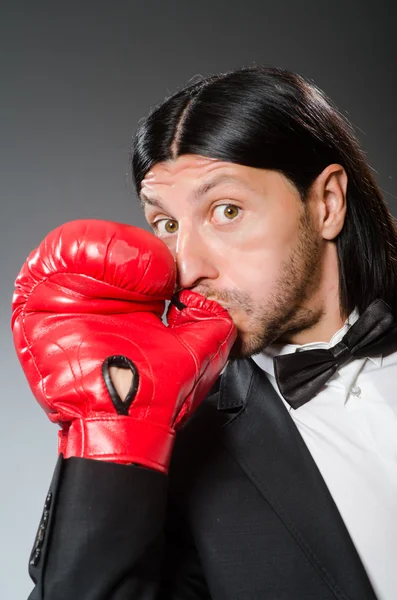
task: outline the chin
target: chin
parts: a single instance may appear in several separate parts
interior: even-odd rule
[[[263,351],[275,339],[274,335],[269,334],[269,331],[265,331],[259,328],[252,327],[249,331],[241,329],[236,325],[238,331],[237,338],[230,352],[230,358],[248,358]]]
[[[237,338],[229,354],[230,358],[247,358],[259,352],[264,349],[264,340],[261,334],[262,332],[255,330],[254,323],[250,322],[248,315],[240,309],[230,309],[228,311],[237,330]]]
[[[231,349],[229,356],[236,359],[243,358],[249,358],[252,354],[257,353],[252,351],[253,345],[249,335],[245,333],[241,333],[239,332],[236,340]]]

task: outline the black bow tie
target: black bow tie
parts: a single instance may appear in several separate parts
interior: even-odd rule
[[[339,367],[345,364],[351,359],[375,356],[381,354],[386,354],[397,349],[397,326],[390,308],[384,301],[378,299],[372,302],[352,326],[339,343],[329,349],[315,349],[274,357],[275,376],[282,395],[292,408],[296,409],[312,399],[322,388]]]

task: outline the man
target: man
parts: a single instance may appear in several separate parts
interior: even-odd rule
[[[177,93],[152,112],[137,132],[133,157],[134,178],[149,223],[162,242],[117,224],[80,223],[61,228],[47,238],[20,273],[14,304],[14,331],[17,349],[33,391],[52,419],[61,425],[59,460],[31,558],[30,573],[36,585],[30,599],[138,599],[391,600],[397,596],[397,579],[394,561],[397,550],[397,403],[391,386],[397,371],[396,294],[396,234],[393,221],[348,124],[318,89],[293,73],[271,68],[255,67],[208,78]],[[170,255],[176,259],[178,293],[172,301],[167,328],[159,322],[164,300],[171,297],[175,280]]]

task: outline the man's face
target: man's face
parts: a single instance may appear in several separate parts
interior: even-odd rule
[[[193,290],[220,303],[229,311],[239,333],[232,355],[249,356],[258,352],[283,335],[288,339],[288,332],[295,332],[312,327],[321,317],[320,311],[313,309],[310,302],[320,284],[322,250],[321,237],[312,224],[309,208],[305,207],[295,187],[279,172],[253,168],[195,155],[185,155],[174,160],[156,164],[142,182],[141,197],[144,204],[146,218],[157,236],[165,242],[176,258],[179,287]]]

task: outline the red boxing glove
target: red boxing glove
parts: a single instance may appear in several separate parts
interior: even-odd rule
[[[177,425],[192,412],[206,395],[224,366],[236,335],[236,330],[228,313],[219,304],[193,292],[183,291],[168,313],[169,328],[161,321],[166,299],[171,299],[175,286],[175,262],[166,245],[152,234],[132,226],[104,221],[85,220],[68,223],[51,232],[29,257],[17,278],[13,304],[12,325],[16,350],[33,393],[52,421],[60,424],[59,451],[66,457],[76,456],[123,463],[136,463],[167,473]],[[113,364],[133,371],[132,387],[124,400],[119,397],[110,378],[109,369]]]

